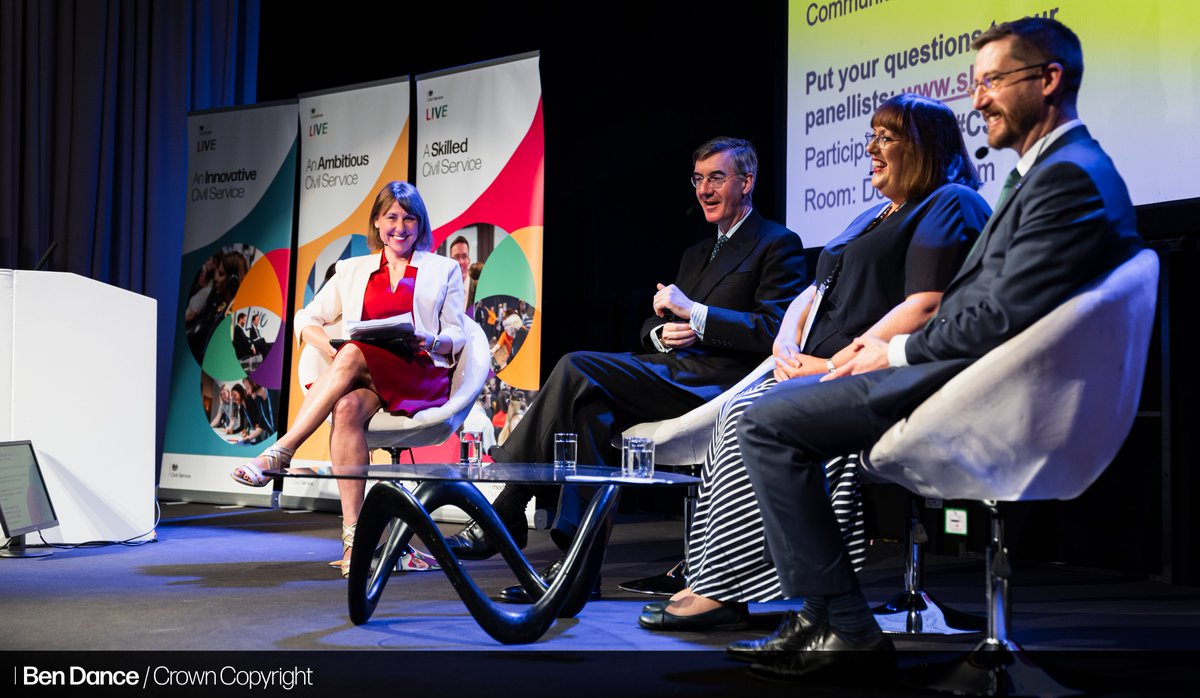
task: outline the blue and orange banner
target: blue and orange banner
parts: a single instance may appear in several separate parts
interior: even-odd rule
[[[368,218],[377,192],[389,181],[409,179],[409,80],[404,78],[303,95],[300,99],[300,157],[295,309],[303,308],[314,297],[332,273],[333,265],[341,259],[369,254],[366,237],[370,224]],[[294,463],[316,465],[329,463],[328,425],[324,424],[297,450]],[[288,413],[289,423],[295,416],[304,398],[301,385],[314,379],[307,367],[302,368],[299,345],[292,357]],[[285,482],[285,494],[300,496],[333,496],[333,487],[320,488],[316,482]],[[290,318],[287,341],[293,341]]]
[[[251,495],[228,476],[228,471],[272,443],[281,424],[279,398],[283,377],[296,168],[296,107],[295,103],[195,113],[188,117],[189,144],[188,195],[174,360],[159,490],[223,493],[238,501],[266,497],[262,492]]]

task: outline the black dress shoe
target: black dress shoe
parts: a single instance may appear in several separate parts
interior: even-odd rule
[[[471,520],[462,531],[446,539],[449,548],[458,558],[468,560],[481,560],[489,558],[497,553],[498,549],[491,541],[477,522]],[[509,521],[501,519],[520,550],[527,546],[528,534],[527,524],[522,513],[519,520],[515,517]]]
[[[684,575],[686,561],[680,561],[667,572],[653,576],[621,583],[617,586],[623,590],[634,593],[662,596],[671,596],[687,587],[687,583]]]
[[[642,609],[642,613],[661,611],[666,609],[670,605],[671,601],[669,599],[664,601],[655,601],[645,604]]]
[[[791,682],[811,678],[835,678],[856,681],[877,681],[887,679],[895,669],[895,649],[890,639],[880,631],[867,640],[857,643],[847,642],[826,625],[822,625],[820,632],[809,634],[807,643],[800,649],[762,663],[753,664],[750,668],[750,673],[753,677],[771,681]]]
[[[762,638],[736,642],[727,646],[726,651],[732,658],[752,662],[762,662],[783,657],[804,648],[812,636],[823,629],[823,624],[812,621],[798,611],[789,611],[772,634]]]
[[[499,600],[509,603],[518,603],[526,604],[534,603],[522,585],[513,585],[502,589],[499,593]],[[563,564],[563,559],[560,558],[539,573],[547,585],[552,583],[559,573]],[[598,577],[595,586],[589,594],[588,601],[594,601],[601,598],[600,585],[600,578]]]
[[[739,630],[748,627],[749,615],[743,604],[727,604],[703,613],[692,615],[674,615],[664,608],[660,610],[644,612],[639,616],[638,622],[640,626],[651,630],[675,632],[699,631]]]

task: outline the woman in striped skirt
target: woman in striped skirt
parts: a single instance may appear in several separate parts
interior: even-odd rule
[[[698,505],[688,537],[688,587],[667,602],[649,603],[638,620],[641,626],[657,630],[737,629],[748,625],[747,603],[781,599],[781,590],[766,549],[757,502],[743,466],[736,438],[737,422],[747,406],[781,380],[815,380],[849,360],[855,352],[854,338],[867,333],[885,340],[920,329],[935,313],[941,298],[991,212],[977,192],[980,184],[951,110],[939,101],[904,93],[884,102],[873,115],[865,149],[872,162],[872,184],[886,201],[862,213],[820,253],[815,280],[789,307],[774,345],[775,369],[727,403],[721,411],[704,463]],[[855,455],[828,462],[825,470],[833,504],[852,562],[859,568],[866,554]]]

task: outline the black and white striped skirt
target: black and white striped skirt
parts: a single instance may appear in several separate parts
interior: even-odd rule
[[[745,469],[736,436],[737,424],[747,407],[778,382],[769,374],[727,402],[719,414],[703,467],[697,505],[689,534],[687,576],[692,593],[720,601],[763,602],[783,598],[774,565],[766,560],[763,524],[756,499]],[[835,514],[854,570],[861,570],[866,550],[861,491],[858,475],[859,456],[855,454],[833,459],[824,465]]]

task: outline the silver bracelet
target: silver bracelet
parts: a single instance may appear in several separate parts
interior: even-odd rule
[[[826,359],[826,363],[827,373],[831,373],[836,371],[836,367],[831,359]]]

